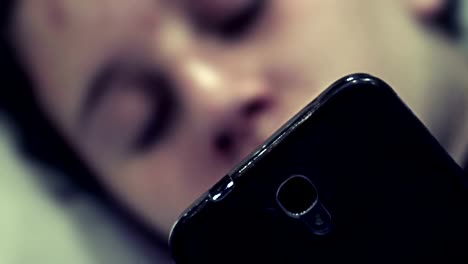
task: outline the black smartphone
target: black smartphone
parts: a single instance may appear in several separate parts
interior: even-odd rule
[[[169,241],[174,260],[179,263],[468,263],[468,203],[462,169],[453,161],[436,140],[386,83],[370,75],[354,74],[337,81],[293,118],[253,153],[185,211],[173,228]]]

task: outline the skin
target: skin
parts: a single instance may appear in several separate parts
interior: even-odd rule
[[[12,28],[12,35],[23,62],[34,82],[36,95],[45,111],[76,150],[117,198],[158,232],[167,234],[176,218],[187,206],[286,121],[336,79],[349,73],[368,72],[386,80],[423,121],[455,159],[460,159],[468,141],[467,95],[463,64],[451,43],[428,33],[417,22],[418,15],[429,16],[437,12],[442,1],[392,1],[357,0],[341,1],[297,0],[291,1],[269,0],[263,12],[241,36],[227,38],[210,31],[199,33],[189,12],[196,9],[217,24],[252,2],[196,0],[189,9],[185,1],[137,0],[20,0]],[[158,138],[137,149],[134,143],[148,124],[165,117],[169,120]],[[172,110],[162,109],[164,102],[156,81],[148,85],[138,79],[144,74],[169,79],[171,84],[167,89],[175,99]],[[97,86],[107,86],[107,92],[90,107],[87,98],[100,73],[109,68],[115,69],[113,79]]]

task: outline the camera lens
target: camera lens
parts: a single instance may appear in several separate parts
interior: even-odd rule
[[[297,218],[305,214],[309,211],[314,207],[318,200],[318,196],[316,188],[310,180],[304,176],[300,175],[296,175],[291,177],[286,180],[279,186],[276,197],[277,201],[279,205],[288,215],[292,217]]]

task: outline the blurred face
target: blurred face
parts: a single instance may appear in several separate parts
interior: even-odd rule
[[[412,71],[413,59],[417,57],[412,47],[418,45],[416,26],[410,23],[401,1],[340,1],[272,0],[268,1],[232,0],[165,1],[161,0],[22,0],[19,5],[15,27],[16,40],[25,63],[35,83],[36,94],[45,110],[71,144],[117,198],[157,230],[167,233],[181,211],[207,189],[329,84],[345,74],[361,71],[377,74],[392,83],[404,82],[399,76]],[[394,43],[403,36],[407,43],[403,48]]]

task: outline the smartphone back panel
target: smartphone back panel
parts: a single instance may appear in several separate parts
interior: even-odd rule
[[[174,259],[179,263],[402,263],[468,263],[468,206],[462,171],[446,153],[423,125],[402,102],[387,84],[369,75],[358,74],[344,78],[334,84],[290,121],[262,146],[196,202],[181,217],[171,233],[170,244]],[[310,183],[315,193],[308,191],[305,182],[284,190],[280,186],[294,175]]]

